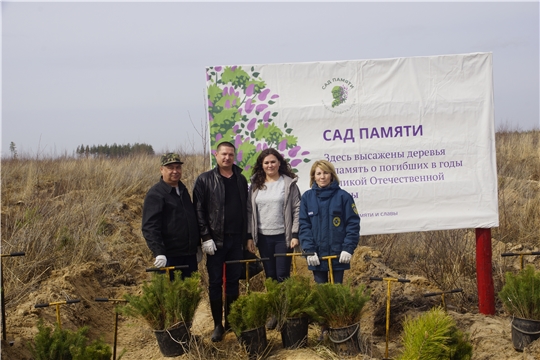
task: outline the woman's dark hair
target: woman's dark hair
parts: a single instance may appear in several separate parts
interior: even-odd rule
[[[270,155],[274,155],[279,162],[279,174],[288,176],[291,178],[296,178],[296,174],[293,173],[290,165],[278,151],[273,148],[269,148],[262,151],[259,155],[253,168],[252,173],[252,189],[264,189],[265,187],[264,182],[265,184],[266,175],[263,169],[262,165],[265,158]]]

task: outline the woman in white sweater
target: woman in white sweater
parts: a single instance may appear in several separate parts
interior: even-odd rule
[[[262,257],[270,259],[263,262],[266,278],[272,278],[280,282],[290,277],[291,257],[274,257],[274,254],[293,252],[294,248],[299,246],[298,234],[299,230],[300,192],[296,183],[298,178],[292,171],[290,165],[276,149],[268,148],[261,152],[252,171],[251,186],[249,191],[247,208],[248,214],[248,250],[254,253],[257,246]]]

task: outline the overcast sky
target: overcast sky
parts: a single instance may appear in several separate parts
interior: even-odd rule
[[[304,2],[300,3],[194,3],[182,2],[148,3],[126,2],[117,3],[5,2],[1,4],[2,19],[2,156],[10,156],[9,144],[14,141],[19,154],[71,155],[79,145],[143,143],[152,145],[156,152],[171,150],[202,150],[202,139],[198,133],[206,120],[204,96],[205,66],[373,59],[485,52],[493,52],[495,125],[524,130],[539,129],[539,2],[451,3],[432,2],[400,3],[347,2],[343,3]]]

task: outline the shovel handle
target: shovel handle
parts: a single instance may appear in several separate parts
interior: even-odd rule
[[[448,291],[437,292],[427,293],[422,296],[427,297],[439,295],[450,293],[455,293],[462,292],[464,291],[460,288],[456,289],[455,289]]]
[[[312,256],[316,254],[314,253],[301,253],[297,252],[299,253],[278,253],[274,254],[274,257],[294,256]]]
[[[179,266],[174,266],[159,268],[153,267],[155,268],[148,268],[147,267],[146,272],[150,272],[165,271],[168,269],[171,270],[176,270],[188,268],[190,267],[187,265],[177,265]]]
[[[508,253],[502,253],[501,256],[504,257],[512,256],[529,255],[540,255],[540,252],[535,251],[537,252],[533,252],[515,253],[510,252]]]
[[[264,261],[268,261],[270,259],[268,258],[259,258],[257,259],[249,259],[235,260],[225,261],[225,264],[245,263],[256,262]]]
[[[128,302],[128,300],[122,299],[118,299],[100,298],[95,298],[94,300],[97,302]]]
[[[391,279],[398,282],[406,283],[408,283],[412,280],[406,279]],[[385,280],[385,278],[377,277],[370,277],[369,280],[376,281],[381,281]]]
[[[25,256],[25,252],[13,252],[9,254],[3,254],[0,256],[5,257],[10,257],[21,256]]]
[[[82,300],[79,299],[71,299],[73,300],[59,301],[61,302],[45,303],[37,304],[36,303],[35,308],[42,308],[47,307],[53,305],[69,304],[78,303]]]

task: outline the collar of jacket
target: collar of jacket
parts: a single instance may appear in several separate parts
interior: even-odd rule
[[[233,173],[238,176],[239,174],[240,176],[243,170],[240,167],[235,164],[233,164],[232,169],[233,169]],[[214,169],[213,170],[215,175],[219,177],[221,174],[219,170],[219,165],[216,165]]]
[[[160,177],[160,185],[163,189],[165,191],[169,193],[173,191],[174,188],[168,184],[163,180],[163,177]],[[184,184],[179,180],[178,182],[178,186],[180,193],[186,188]]]
[[[332,196],[334,192],[335,192],[340,189],[339,185],[340,184],[336,181],[331,182],[328,186],[323,188],[319,187],[316,183],[313,184],[312,189],[316,191],[317,195],[322,196]]]

